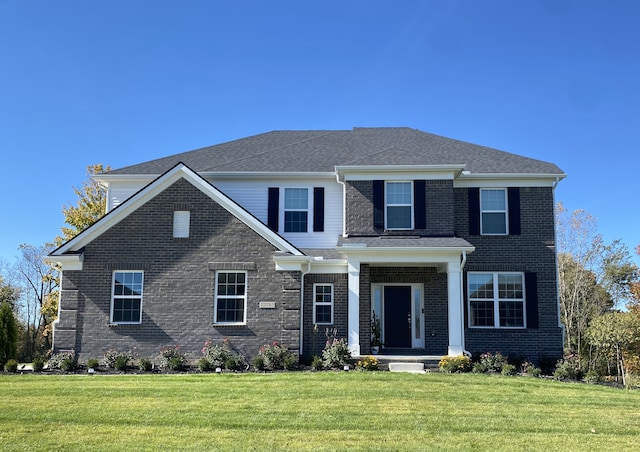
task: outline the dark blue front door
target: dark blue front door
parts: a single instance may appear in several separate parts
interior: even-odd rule
[[[384,348],[411,348],[411,286],[384,286]]]

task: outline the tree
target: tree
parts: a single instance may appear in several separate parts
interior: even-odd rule
[[[605,314],[593,320],[587,331],[587,337],[591,343],[609,358],[614,360],[617,368],[617,375],[621,377],[624,385],[627,386],[628,374],[628,370],[625,363],[627,356],[636,355],[640,341],[640,323],[638,317],[629,312],[619,312],[613,311]]]
[[[78,197],[77,206],[63,206],[63,212],[65,219],[65,223],[71,227],[61,227],[63,236],[56,239],[59,245],[64,241],[67,241],[90,226],[101,217],[105,214],[106,206],[106,190],[91,176],[107,171],[111,170],[110,166],[103,167],[103,164],[95,164],[87,167],[87,179],[83,184],[81,188],[73,187],[74,192]]]
[[[7,361],[16,357],[17,351],[17,347],[18,333],[16,320],[11,306],[6,302],[2,302],[0,305],[0,366],[4,366]]]
[[[585,331],[592,320],[615,307],[621,307],[631,298],[634,283],[638,278],[638,269],[632,261],[627,247],[618,240],[606,245],[601,235],[597,234],[597,220],[583,209],[569,213],[560,202],[556,208],[556,221],[558,253],[559,295],[562,321],[565,327],[565,347],[568,352],[576,352],[581,358],[586,349],[583,340]]]
[[[6,302],[13,308],[15,307],[18,301],[20,294],[19,289],[5,282],[2,276],[0,276],[0,303]]]

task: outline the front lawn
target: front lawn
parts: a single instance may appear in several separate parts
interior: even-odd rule
[[[509,450],[638,450],[640,442],[640,392],[574,383],[563,383],[539,379],[470,374],[400,374],[385,372],[293,372],[268,374],[112,375],[0,375],[0,444],[3,450],[167,450],[171,449],[312,450],[421,450],[456,449]]]

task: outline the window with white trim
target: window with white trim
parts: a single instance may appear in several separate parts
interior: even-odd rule
[[[334,288],[332,284],[314,284],[313,289],[313,323],[322,325],[327,324],[333,324],[333,310]]]
[[[112,286],[111,319],[111,323],[118,324],[140,324],[142,320],[143,271],[113,271]]]
[[[468,272],[468,281],[469,326],[483,328],[525,328],[525,296],[524,273],[484,273]]]
[[[309,205],[309,192],[307,188],[284,188],[284,232],[308,232]]]
[[[385,219],[385,229],[408,230],[413,229],[413,187],[412,182],[393,182],[385,182],[385,208],[386,212]]]
[[[173,226],[173,238],[189,238],[190,222],[190,211],[174,211]]]
[[[214,309],[214,323],[219,324],[246,324],[247,276],[246,272],[229,271],[219,271],[216,273]]]
[[[480,196],[481,226],[481,234],[486,235],[506,235],[508,230],[507,219],[508,219],[507,210],[507,189],[480,189]]]

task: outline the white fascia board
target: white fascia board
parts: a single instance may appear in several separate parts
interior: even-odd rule
[[[482,188],[499,187],[554,187],[558,182],[566,177],[566,174],[478,174],[471,173],[467,174],[463,172],[458,178],[454,180],[454,188],[463,188],[478,187]]]
[[[74,271],[75,270],[81,271],[83,268],[83,262],[84,256],[82,253],[80,254],[63,255],[61,256],[53,255],[45,256],[43,260],[48,263],[57,264],[61,266],[62,270]]]
[[[299,255],[279,255],[275,254],[273,258],[275,265],[277,271],[302,271],[304,266],[305,266],[313,259],[309,256]]]
[[[365,247],[361,248],[341,247],[337,247],[338,250],[348,254],[349,258],[356,257],[360,262],[385,263],[419,263],[438,264],[455,261],[459,263],[462,252],[471,253],[476,250],[472,245],[471,247],[436,247],[428,248],[400,247],[378,248]]]
[[[335,180],[335,172],[200,172],[199,175],[208,180],[290,180]]]
[[[311,263],[310,269],[310,273],[314,274],[340,274],[348,272],[348,264],[346,259],[319,259],[315,258]]]
[[[142,174],[117,174],[113,175],[107,174],[98,174],[90,176],[102,185],[106,186],[112,182],[118,182],[122,181],[139,183],[143,185],[146,185],[154,180],[160,176],[160,174],[140,175]]]
[[[336,166],[335,168],[339,178],[344,181],[348,180],[352,181],[377,179],[390,180],[418,180],[422,179],[433,180],[448,180],[455,179],[462,171],[465,165],[461,164],[453,164],[451,165],[372,165],[350,166]]]
[[[190,169],[185,164],[178,164],[170,170],[139,191],[125,202],[100,219],[90,227],[54,251],[51,256],[57,256],[72,251],[77,251],[100,235],[125,218],[178,180],[184,178],[212,199],[280,250],[296,255],[303,255],[300,251],[282,237],[272,231],[255,217]]]

